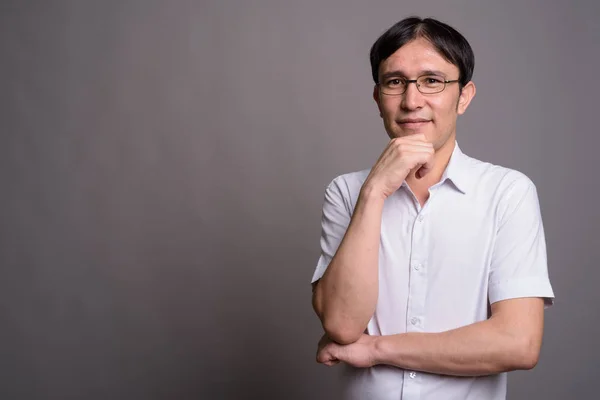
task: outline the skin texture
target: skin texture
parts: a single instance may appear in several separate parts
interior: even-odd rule
[[[458,83],[448,84],[443,92],[423,95],[412,82],[403,95],[391,96],[381,93],[378,85],[374,86],[373,95],[390,141],[374,165],[361,190],[354,213],[342,242],[322,278],[313,285],[313,306],[322,323],[325,333],[318,344],[317,361],[328,366],[343,362],[359,367],[386,364],[408,369],[453,375],[482,375],[518,369],[530,369],[537,363],[543,331],[543,300],[536,298],[512,299],[492,304],[492,317],[487,320],[451,331],[438,333],[413,333],[375,337],[363,333],[375,309],[378,296],[378,255],[383,201],[406,181],[422,206],[427,201],[429,188],[440,180],[454,148],[457,117],[465,112],[476,93],[474,82],[469,82],[461,89]],[[415,79],[428,71],[436,71],[447,80],[459,79],[459,69],[444,59],[426,39],[418,38],[406,44],[381,63],[379,70],[380,81],[397,78]]]

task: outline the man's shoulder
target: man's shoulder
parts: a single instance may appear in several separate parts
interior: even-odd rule
[[[330,182],[329,186],[334,185],[358,186],[360,188],[370,173],[370,169],[365,169],[363,170],[345,173],[337,176]]]
[[[364,183],[370,172],[370,169],[363,170],[345,173],[337,176],[328,184],[328,188],[337,187],[335,188],[344,189],[348,192],[353,192],[360,191],[360,189]]]
[[[370,169],[363,170],[345,173],[337,176],[327,185],[326,192],[335,192],[340,196],[352,202],[352,199],[356,200],[364,183],[370,172]]]
[[[489,193],[494,192],[504,193],[515,190],[520,191],[525,191],[536,187],[530,177],[523,172],[516,169],[497,164],[490,162],[480,160],[470,156],[465,155],[465,169],[476,187]]]

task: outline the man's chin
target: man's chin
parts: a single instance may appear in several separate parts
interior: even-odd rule
[[[418,134],[422,134],[428,137],[427,133],[428,129],[410,129],[405,128],[401,129],[397,129],[395,137],[405,137],[414,135]]]
[[[427,138],[431,137],[430,133],[432,126],[431,127],[432,122],[430,121],[426,123],[412,124],[403,124],[395,123],[390,126],[386,126],[386,130],[388,133],[388,135],[391,139],[396,138],[406,137],[418,134],[423,134]]]
[[[423,133],[423,134],[431,128],[432,121],[428,121],[424,122],[401,123],[397,123],[397,127],[402,131],[407,133],[405,134],[414,134]]]

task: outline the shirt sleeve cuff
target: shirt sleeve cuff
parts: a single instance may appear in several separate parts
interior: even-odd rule
[[[544,298],[545,305],[544,309],[550,307],[554,302],[554,294],[550,283],[547,278],[533,277],[528,278],[521,278],[496,282],[489,285],[489,298],[490,304],[503,300],[516,298],[533,297],[539,297]]]
[[[311,281],[311,284],[317,281],[322,277],[326,270],[329,264],[330,260],[323,255],[321,255],[318,260],[316,268]]]

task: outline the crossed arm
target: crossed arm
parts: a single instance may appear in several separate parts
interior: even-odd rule
[[[379,364],[385,364],[407,369],[447,375],[466,376],[486,375],[519,369],[531,369],[536,365],[542,343],[544,302],[540,297],[525,297],[493,302],[491,306],[492,315],[489,319],[449,331],[437,333],[409,333],[386,336],[370,336],[363,333],[375,309],[378,296],[378,248],[383,200],[373,195],[364,186],[352,216],[348,221],[346,232],[342,223],[327,224],[326,237],[343,236],[338,248],[322,278],[313,285],[313,306],[322,323],[325,333],[319,344],[317,361],[329,365],[344,362],[359,367],[368,367]],[[328,207],[324,217],[333,221],[343,221],[344,216],[337,214],[336,207]],[[522,213],[515,216],[522,219],[531,214],[527,209],[522,208]],[[332,197],[331,202],[337,201]]]
[[[329,365],[345,362],[356,367],[369,367],[380,364],[390,365],[410,370],[415,370],[439,374],[461,376],[474,376],[485,375],[520,369],[531,369],[536,365],[541,347],[543,328],[543,300],[539,298],[521,298],[501,301],[492,304],[492,315],[489,319],[456,329],[438,333],[409,333],[385,336],[371,336],[364,334],[353,344],[341,345],[332,341],[326,335],[320,340],[317,361]]]

